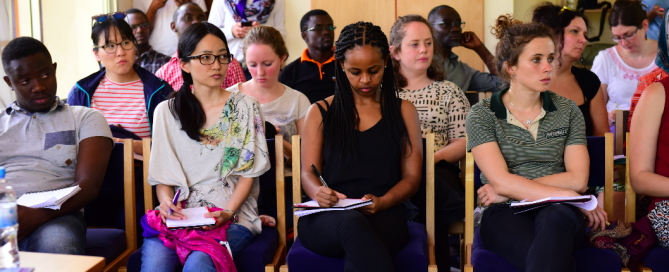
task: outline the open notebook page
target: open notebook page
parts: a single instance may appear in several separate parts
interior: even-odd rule
[[[179,228],[198,227],[214,225],[216,224],[215,218],[205,218],[204,214],[209,212],[206,207],[199,207],[195,208],[191,208],[183,209],[181,213],[188,218],[184,220],[178,220],[166,219],[167,228]]]

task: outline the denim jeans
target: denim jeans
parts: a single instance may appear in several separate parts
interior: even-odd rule
[[[86,238],[86,224],[82,212],[78,211],[77,212],[59,217],[44,224],[38,228],[29,236],[19,242],[19,250],[33,252],[81,255],[85,254]]]
[[[144,243],[142,247],[142,259],[141,272],[177,271],[181,266],[178,255],[175,250],[170,249],[165,246],[160,238],[156,237],[144,238]],[[231,224],[226,232],[227,239],[230,245],[233,257],[237,255],[240,251],[253,241],[254,237],[250,230],[243,226],[238,224]],[[211,257],[207,254],[200,251],[192,251],[183,266],[183,272],[196,271],[216,271],[215,265]]]

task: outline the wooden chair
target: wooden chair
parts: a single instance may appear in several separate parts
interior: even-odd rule
[[[285,194],[283,139],[281,135],[277,135],[275,139],[268,141],[268,146],[270,154],[275,153],[273,169],[276,173],[276,182],[277,216],[276,229],[263,227],[263,231],[255,237],[253,242],[239,253],[234,259],[237,270],[241,272],[248,271],[259,272],[264,269],[257,270],[258,262],[264,262],[257,259],[265,259],[268,251],[272,243],[277,242],[276,250],[272,251],[271,261],[265,262],[264,272],[278,272],[280,265],[284,263],[286,254],[286,234],[285,209]],[[145,211],[150,210],[155,208],[154,197],[152,187],[148,182],[149,164],[151,153],[151,138],[143,139],[144,173],[144,191]],[[141,264],[141,248],[131,255],[128,261],[128,271],[139,271]]]
[[[636,222],[636,194],[631,186],[629,170],[630,165],[629,154],[629,143],[626,147],[626,155],[627,153],[626,162],[625,195],[626,202],[625,209],[625,221],[629,223]],[[643,265],[640,267],[640,271],[645,272],[652,272],[652,269]],[[655,254],[663,255],[662,249],[655,249],[650,251]],[[630,143],[629,142],[630,137],[630,133],[626,131],[625,136],[626,142]],[[627,268],[623,268],[622,272],[628,272],[631,271]],[[663,269],[666,270],[666,265]],[[616,112],[617,117],[618,112]],[[649,255],[651,254],[649,251]],[[624,122],[627,123],[627,121]]]
[[[474,272],[474,267],[472,260],[473,254],[477,254],[477,258],[490,258],[485,260],[496,266],[496,269],[490,271],[518,271],[500,257],[482,248],[479,241],[474,245],[474,238],[476,234],[474,226],[474,187],[476,182],[480,186],[480,180],[474,176],[475,161],[471,152],[467,152],[466,157],[466,183],[465,188],[466,192],[465,217],[465,257],[466,263],[464,269],[467,272]],[[614,146],[612,133],[606,133],[605,137],[592,137],[588,137],[588,148],[590,152],[591,162],[591,172],[593,172],[593,167],[598,169],[604,168],[603,178],[604,180],[604,209],[608,214],[612,213],[613,205],[613,152]],[[598,270],[596,269],[582,269],[585,267],[598,267],[603,264],[609,264],[612,262],[620,263],[620,259],[613,251],[590,248],[587,247],[574,254],[579,270]],[[601,175],[592,175],[591,173],[589,183],[591,185],[601,186]],[[596,158],[601,158],[601,154],[593,158],[592,148],[598,150],[604,149],[603,168],[600,161],[595,161]],[[600,144],[603,138],[604,142],[603,146]],[[602,259],[607,259],[603,263]]]
[[[105,182],[119,182],[122,175],[123,185],[123,208],[125,223],[124,230],[105,228],[89,228],[87,231],[86,255],[100,256],[105,258],[108,262],[102,270],[106,272],[113,271],[117,271],[125,264],[129,257],[137,248],[135,201],[135,183],[134,162],[132,146],[132,139],[125,139],[122,144],[117,144],[111,155],[107,173],[105,177]],[[101,190],[98,197],[104,197],[105,191]],[[123,243],[124,238],[125,244],[122,249],[118,247]],[[87,212],[92,212],[96,209],[93,208]]]
[[[434,134],[428,134],[424,144],[425,151],[424,164],[426,168],[425,184],[426,186],[426,219],[428,255],[427,271],[432,272],[437,272],[436,261],[434,251],[435,240],[434,201]],[[319,267],[292,267],[293,271],[344,271],[344,260],[339,258],[330,258],[321,256],[309,251],[299,242],[297,228],[298,218],[294,215],[294,243],[286,258],[287,264],[281,266],[281,272],[288,272],[292,257],[296,260],[295,264],[303,265],[304,263],[298,260],[308,259],[313,263],[319,262]],[[292,165],[293,177],[293,204],[302,203],[300,144],[300,136],[296,135],[292,137],[292,147],[293,161]],[[409,267],[406,264],[402,265],[400,260],[409,259],[403,256],[416,252],[407,253],[411,245],[419,245],[424,237],[420,237],[412,234],[416,228],[422,228],[422,224],[414,223],[409,223],[410,240],[408,245],[394,257],[394,261],[397,271],[416,271],[414,267]],[[411,255],[411,260],[419,260],[426,257],[420,252],[421,256]]]
[[[615,151],[614,155],[623,155],[624,145],[626,141],[625,135],[628,131],[628,124],[629,110],[615,110]]]

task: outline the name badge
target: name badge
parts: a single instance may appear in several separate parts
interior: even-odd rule
[[[567,135],[568,131],[568,127],[564,127],[564,128],[555,129],[547,132],[545,132],[545,137],[546,139],[562,137]]]

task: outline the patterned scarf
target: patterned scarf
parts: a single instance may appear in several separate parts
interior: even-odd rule
[[[232,14],[233,14],[235,22],[245,22],[256,21],[261,24],[265,24],[275,4],[275,0],[253,0],[249,5],[247,0],[226,0],[228,8],[230,8]]]
[[[627,265],[630,258],[629,254],[627,252],[627,248],[619,243],[616,239],[620,239],[629,236],[632,232],[632,227],[629,223],[623,222],[619,220],[619,221],[611,223],[605,230],[595,230],[588,233],[587,245],[595,248],[604,249],[612,249],[620,257],[623,264]]]

